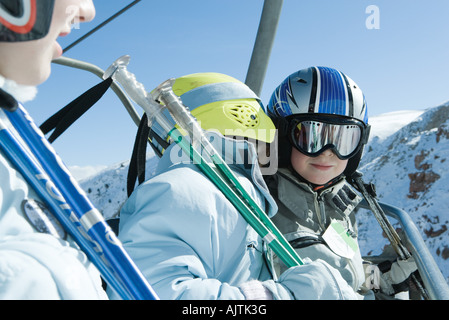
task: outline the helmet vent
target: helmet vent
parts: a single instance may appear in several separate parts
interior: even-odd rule
[[[233,106],[226,108],[226,113],[230,118],[244,126],[248,128],[253,128],[258,126],[259,122],[259,118],[257,112],[253,107],[246,105],[233,105]]]

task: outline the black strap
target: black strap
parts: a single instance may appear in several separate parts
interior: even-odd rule
[[[165,150],[166,149],[170,146],[170,143],[162,138],[151,129],[149,135],[150,141],[156,140],[156,141],[161,147],[161,148]],[[162,157],[162,153],[161,151],[157,149],[155,145],[151,143],[151,145],[154,151],[159,158]]]
[[[144,182],[145,178],[146,153],[147,149],[147,143],[149,143],[156,155],[160,158],[162,155],[161,151],[151,142],[154,140],[164,149],[168,148],[170,144],[153,131],[148,125],[148,118],[145,112],[141,119],[136,136],[131,158],[127,178],[127,189],[128,197],[132,194],[137,180],[139,185]]]
[[[40,127],[43,133],[46,134],[54,129],[54,131],[48,139],[50,143],[56,140],[59,136],[98,101],[104,94],[111,85],[113,81],[111,77],[96,85],[71,102],[44,122]]]
[[[128,197],[131,195],[134,189],[137,178],[140,184],[144,181],[145,177],[146,148],[150,129],[148,124],[147,116],[145,112],[142,116],[138,129],[137,133],[130,162],[127,179],[127,189]]]
[[[312,245],[318,244],[322,244],[327,245],[323,238],[321,236],[317,235],[318,236],[305,236],[289,241],[289,242],[292,246],[295,249],[299,249],[308,247]]]
[[[0,107],[12,112],[16,110],[18,107],[18,103],[16,99],[11,95],[2,89],[0,87]]]

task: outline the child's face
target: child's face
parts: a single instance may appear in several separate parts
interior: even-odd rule
[[[77,22],[83,22],[92,20],[95,14],[95,9],[92,0],[56,0],[55,2],[51,25],[48,34],[43,38],[37,40],[20,42],[5,42],[0,44],[0,74],[7,78],[15,81],[20,84],[27,85],[37,85],[45,81],[50,74],[51,65],[51,61],[62,54],[62,50],[60,46],[55,40],[60,36],[67,35],[71,30],[72,23]]]
[[[348,160],[341,160],[330,149],[326,150],[316,157],[309,157],[303,154],[295,148],[293,146],[291,157],[291,163],[295,171],[305,179],[313,184],[322,185],[328,182],[339,175],[345,170]]]

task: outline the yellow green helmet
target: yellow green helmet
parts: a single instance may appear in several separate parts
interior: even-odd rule
[[[228,75],[217,73],[196,73],[177,78],[173,85],[173,92],[180,97],[184,105],[188,107],[191,113],[198,121],[201,127],[207,131],[217,131],[226,136],[237,136],[256,140],[268,143],[273,142],[275,135],[275,127],[272,121],[265,113],[260,100],[257,96],[250,88],[240,81]],[[166,132],[161,132],[156,123],[153,127],[154,132],[168,143],[168,136]],[[158,144],[158,142],[150,137],[153,144],[163,153],[163,149],[169,144]]]

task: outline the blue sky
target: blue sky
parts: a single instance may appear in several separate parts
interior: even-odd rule
[[[334,67],[348,74],[365,92],[370,117],[392,111],[429,108],[449,100],[449,1],[445,0],[314,0],[284,0],[281,16],[261,96],[265,104],[276,86],[292,72],[313,65]],[[149,91],[166,79],[197,72],[222,72],[244,81],[245,80],[263,6],[263,0],[167,0],[161,1],[143,0],[121,16],[67,52],[64,56],[92,63],[104,70],[120,56],[127,54],[132,57],[128,68]],[[131,154],[137,128],[112,90],[53,144],[67,166],[110,165],[128,159]],[[79,95],[100,81],[98,77],[88,72],[53,64],[51,79],[40,86],[37,98],[25,105],[38,125]],[[68,36],[59,41],[63,48],[127,5],[132,0],[94,0],[98,14],[93,22],[81,25]],[[371,5],[378,9],[378,17],[366,9]],[[367,22],[378,22],[378,29],[367,28]]]

